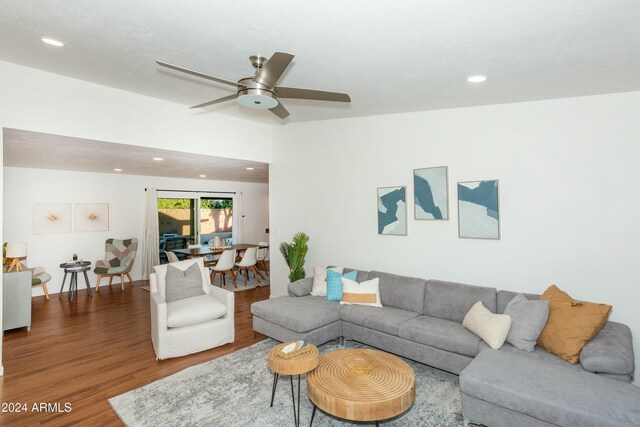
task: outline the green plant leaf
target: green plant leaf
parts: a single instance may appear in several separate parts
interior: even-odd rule
[[[279,249],[290,269],[289,280],[292,282],[301,279],[305,277],[304,265],[306,256],[308,249],[309,236],[302,232],[299,232],[294,235],[291,243],[285,242],[281,242]]]

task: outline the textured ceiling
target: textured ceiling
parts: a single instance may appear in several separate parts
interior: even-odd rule
[[[521,0],[470,1],[466,0],[417,1],[367,0],[309,2],[276,0],[251,1],[103,0],[24,0],[0,2],[0,59],[188,105],[193,105],[233,93],[233,88],[159,68],[154,61],[159,59],[232,80],[251,75],[252,69],[247,57],[253,54],[271,55],[276,50],[295,53],[294,61],[280,82],[284,85],[350,93],[353,101],[351,105],[295,100],[283,102],[292,114],[286,122],[391,113],[640,90],[640,2],[636,0],[569,0],[557,1]],[[209,107],[212,111],[270,123],[283,123],[269,112],[247,110],[232,102]],[[42,36],[57,38],[68,44],[63,48],[50,48],[39,41]],[[485,84],[473,86],[464,80],[470,74],[485,74],[490,78]]]
[[[232,159],[113,143],[5,128],[3,133],[4,147],[4,166],[107,173],[215,180],[253,182],[264,183],[268,182],[268,164],[257,162]],[[153,161],[154,157],[162,158],[162,161]],[[248,171],[245,167],[254,167],[253,171]],[[114,172],[114,168],[122,169],[122,172]],[[207,178],[198,177],[203,173]]]

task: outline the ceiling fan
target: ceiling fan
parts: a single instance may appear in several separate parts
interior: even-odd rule
[[[236,87],[237,93],[190,107],[194,108],[200,108],[227,101],[236,99],[240,105],[255,109],[268,109],[283,120],[290,114],[278,99],[283,98],[316,100],[323,101],[352,102],[348,94],[307,89],[277,86],[278,81],[293,59],[294,55],[281,52],[275,52],[270,59],[260,56],[251,56],[250,60],[256,71],[254,76],[240,79],[236,82],[212,76],[161,61],[156,61],[158,65],[178,71],[232,86]]]

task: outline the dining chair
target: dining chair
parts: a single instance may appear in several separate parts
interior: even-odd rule
[[[242,258],[240,262],[237,262],[235,265],[239,276],[241,271],[245,271],[245,278],[244,282],[246,288],[247,285],[248,277],[248,271],[250,270],[254,272],[254,276],[257,282],[260,283],[260,274],[256,267],[257,261],[257,251],[258,247],[251,247],[246,249]]]
[[[209,254],[211,255],[205,255],[203,258],[205,268],[210,269],[212,269],[215,265],[216,264],[218,259],[219,259],[219,255],[213,255]],[[190,249],[199,248],[203,246],[204,245],[191,244],[187,246]]]
[[[180,261],[174,252],[170,251],[167,251],[165,252],[169,263],[179,262]]]
[[[268,275],[269,275],[268,267],[265,261],[268,252],[268,248],[258,248],[257,255],[257,267],[263,271]],[[261,246],[267,246],[270,244],[267,242],[259,242],[258,244]]]
[[[235,260],[235,250],[224,250],[220,257],[215,266],[211,267],[211,284],[213,284],[217,274],[221,275],[220,287],[226,286],[225,279],[225,274],[228,273],[231,277],[234,287],[237,288],[236,281],[236,277],[233,271]]]

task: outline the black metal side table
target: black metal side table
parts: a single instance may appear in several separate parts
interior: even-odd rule
[[[69,285],[68,298],[71,302],[77,292],[77,277],[78,273],[83,273],[85,279],[85,283],[89,296],[92,296],[92,292],[87,273],[91,267],[91,261],[79,261],[77,262],[71,262],[60,264],[60,268],[63,268],[65,273],[60,291],[59,297],[61,297],[63,292],[65,283],[67,278],[67,274],[71,274]]]

